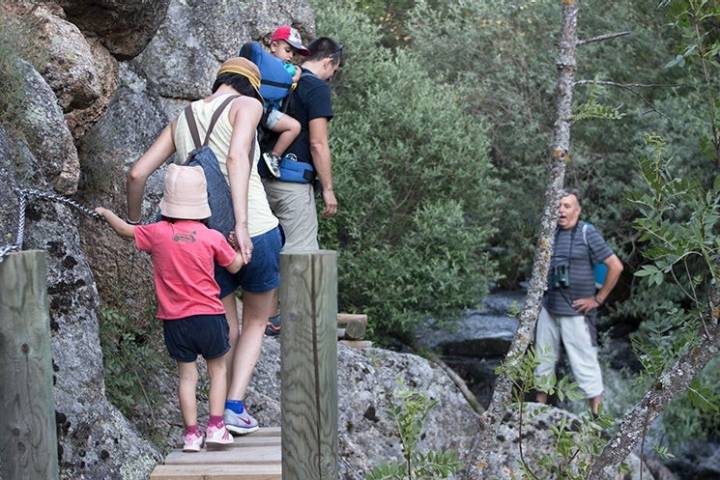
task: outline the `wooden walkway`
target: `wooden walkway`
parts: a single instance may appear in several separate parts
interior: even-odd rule
[[[180,450],[175,450],[168,454],[163,464],[158,465],[149,478],[153,480],[281,480],[281,431],[279,427],[263,428],[253,434],[235,437],[235,442],[231,445],[206,449],[196,453],[185,453]]]

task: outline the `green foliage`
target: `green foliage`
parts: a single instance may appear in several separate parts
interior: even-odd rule
[[[640,161],[640,168],[645,188],[630,197],[640,213],[634,225],[641,234],[639,241],[645,242],[644,256],[651,262],[635,273],[650,289],[671,285],[674,295],[665,299],[654,307],[655,316],[643,323],[633,337],[633,345],[644,367],[645,383],[650,384],[658,379],[661,373],[683,353],[697,343],[700,329],[710,314],[707,293],[712,285],[716,285],[720,274],[720,176],[716,175],[708,188],[703,188],[703,182],[690,178],[679,178],[672,173],[671,160],[667,155],[667,143],[658,136],[647,136],[648,153]],[[710,431],[719,431],[720,423],[717,419],[720,408],[720,387],[716,368],[712,368],[710,364],[696,377],[683,397],[672,403],[664,415],[670,441],[676,444],[690,437],[703,438]]]
[[[533,253],[533,240],[544,197],[549,161],[548,149],[554,117],[555,61],[561,2],[553,0],[499,1],[491,2],[456,2],[440,7],[420,1],[411,17],[414,40],[411,48],[421,53],[436,78],[449,82],[463,91],[469,111],[488,120],[493,162],[500,178],[499,197],[506,207],[492,244],[507,286],[514,287],[529,274]],[[671,111],[654,107],[654,101],[659,95],[675,93],[669,89],[624,89],[590,84],[576,86],[575,93],[572,163],[568,167],[565,183],[584,190],[583,217],[598,226],[606,238],[614,241],[621,259],[632,253],[632,233],[626,220],[633,213],[624,200],[628,186],[638,181],[628,174],[628,165],[634,164],[639,137],[633,133],[658,121],[672,123],[666,130],[676,129],[674,114],[679,111],[689,126],[697,124],[697,112],[676,104]],[[650,2],[616,1],[610,9],[606,1],[589,0],[580,5],[579,38],[587,38],[613,31],[632,30],[632,36],[607,42],[589,44],[578,48],[578,80],[610,81],[623,83],[674,84],[677,73],[662,69],[673,49],[664,14]],[[682,156],[693,159],[694,149],[687,149]]]
[[[106,393],[111,402],[121,410],[123,414],[129,418],[144,424],[147,420],[146,415],[151,415],[155,405],[159,402],[158,390],[150,383],[146,372],[167,369],[168,365],[162,360],[166,357],[162,353],[162,334],[160,322],[149,322],[144,325],[137,325],[130,321],[127,316],[114,309],[104,308],[100,310],[100,339],[103,352]]]
[[[334,108],[337,114],[331,129],[334,176],[340,207],[338,216],[321,224],[321,244],[340,251],[339,272],[339,302],[343,310],[368,312],[374,320],[375,334],[408,335],[418,321],[430,314],[438,318],[447,318],[461,309],[476,305],[495,278],[495,266],[487,254],[496,205],[493,174],[487,155],[488,142],[484,123],[465,112],[463,100],[454,88],[433,82],[427,68],[414,53],[401,50],[397,52],[381,47],[379,31],[366,16],[356,11],[351,1],[316,5],[318,29],[347,45],[348,59],[337,84]]]
[[[417,444],[421,437],[424,420],[437,402],[418,392],[409,390],[403,385],[397,393],[398,403],[391,408],[391,413],[397,423],[399,435],[402,443],[404,462],[389,462],[376,467],[367,475],[366,480],[437,480],[444,479],[456,472],[460,466],[455,452],[436,452],[430,451],[424,453],[417,451]]]
[[[612,419],[605,414],[593,419],[587,411],[576,421],[569,421],[567,417],[562,417],[561,423],[550,425],[554,443],[549,455],[520,454],[521,471],[524,479],[541,480],[584,480],[588,475],[592,457],[600,453],[606,442],[601,433],[612,425]],[[497,375],[507,375],[514,385],[513,393],[516,407],[519,411],[519,430],[525,422],[546,411],[547,407],[536,408],[525,414],[525,398],[534,391],[540,391],[555,396],[562,402],[566,400],[576,402],[584,399],[576,384],[564,376],[558,381],[554,375],[537,379],[534,372],[538,364],[538,356],[543,354],[530,348],[520,360],[514,364],[503,363],[497,370]]]

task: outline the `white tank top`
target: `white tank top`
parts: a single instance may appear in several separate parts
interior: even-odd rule
[[[266,233],[280,224],[270,209],[262,182],[257,170],[257,166],[260,156],[260,148],[255,137],[254,157],[250,174],[248,190],[248,230],[251,237]],[[217,158],[221,170],[227,181],[228,175],[226,161],[232,135],[232,126],[229,120],[230,105],[225,110],[218,120],[211,134],[209,146]],[[209,102],[199,100],[192,103],[192,108],[202,142],[213,113],[229,95],[221,95]],[[181,114],[178,118],[174,136],[174,140],[177,152],[177,161],[183,163],[186,159],[188,154],[195,148],[189,128],[184,114]]]

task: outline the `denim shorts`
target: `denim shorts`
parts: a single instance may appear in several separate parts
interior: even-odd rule
[[[272,130],[276,126],[279,121],[285,114],[276,109],[272,109],[267,115],[264,126],[268,129]]]
[[[246,265],[236,274],[230,274],[225,268],[215,265],[215,279],[220,287],[220,299],[240,288],[244,291],[255,293],[263,293],[278,288],[280,283],[280,270],[279,261],[280,251],[284,243],[280,227],[276,227],[269,231],[251,238],[253,245],[252,257],[250,263]]]
[[[181,319],[163,320],[164,338],[169,355],[176,361],[189,363],[195,361],[198,355],[202,355],[206,359],[214,359],[222,356],[230,350],[229,338],[229,326],[224,314],[212,314],[210,315],[195,315]]]

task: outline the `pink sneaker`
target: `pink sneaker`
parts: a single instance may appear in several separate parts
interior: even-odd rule
[[[189,434],[185,434],[183,437],[184,442],[183,449],[184,452],[198,452],[202,449],[204,439],[202,433],[193,433]]]
[[[224,424],[221,424],[219,427],[215,426],[208,426],[206,436],[206,444],[211,445],[221,445],[232,444],[234,440],[231,434],[226,428]]]

